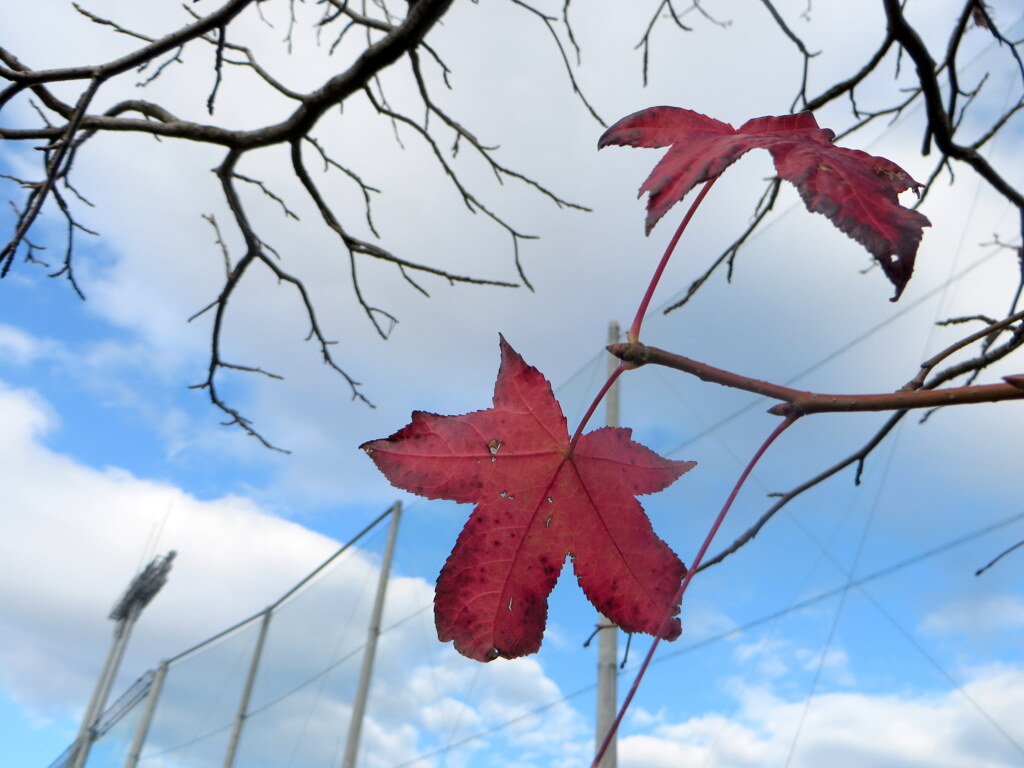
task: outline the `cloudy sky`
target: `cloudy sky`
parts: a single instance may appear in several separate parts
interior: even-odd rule
[[[406,425],[411,409],[457,414],[488,406],[498,363],[498,332],[549,378],[573,427],[604,380],[607,323],[629,321],[681,210],[645,239],[636,189],[660,154],[650,150],[594,149],[602,128],[574,96],[547,28],[521,6],[460,1],[429,40],[452,69],[450,93],[428,65],[438,101],[512,167],[594,213],[560,209],[525,184],[499,183],[464,147],[454,163],[474,193],[518,230],[541,237],[519,245],[534,290],[463,286],[421,277],[428,299],[384,265],[362,265],[362,291],[400,321],[384,343],[355,304],[347,260],[296,185],[280,148],[252,156],[238,170],[263,181],[300,217],[292,221],[256,188],[244,189],[262,235],[309,287],[339,360],[377,407],[352,402],[347,384],[321,365],[295,293],[254,272],[232,304],[224,343],[228,359],[286,377],[224,376],[224,392],[286,456],[228,428],[195,385],[205,377],[210,320],[185,321],[219,291],[224,262],[205,214],[216,215],[235,259],[242,251],[212,174],[219,152],[141,137],[98,137],[76,159],[76,187],[95,205],[75,210],[100,237],[79,236],[76,268],[87,302],[39,268],[19,262],[0,286],[0,522],[0,739],[12,765],[47,765],[73,739],[113,629],[105,617],[132,576],[155,553],[179,551],[170,580],[137,625],[114,695],[154,666],[266,607],[395,501],[405,507],[362,755],[366,766],[587,765],[592,750],[595,649],[583,647],[596,618],[569,574],[555,589],[544,646],[536,657],[478,665],[437,642],[430,610],[433,582],[470,510],[416,499],[390,487],[356,446]],[[660,648],[623,727],[619,750],[622,768],[789,766],[1012,766],[1024,761],[1021,559],[1010,557],[978,579],[973,572],[1024,534],[1013,432],[1022,410],[1011,403],[938,413],[922,425],[908,419],[871,457],[859,487],[847,472],[791,503],[744,551],[695,580],[683,610],[684,637]],[[895,390],[959,332],[933,323],[950,316],[1004,313],[1019,275],[1012,255],[981,243],[1017,238],[1014,213],[966,170],[958,167],[956,188],[940,182],[923,209],[930,218],[914,278],[899,304],[865,253],[785,189],[763,232],[740,254],[731,284],[716,276],[681,312],[649,315],[644,340],[735,371],[821,391]],[[656,103],[689,107],[732,123],[789,111],[802,61],[759,3],[708,2],[701,5],[722,27],[691,11],[688,34],[663,21],[653,37],[647,88],[637,45],[656,4],[581,4],[570,11],[582,53],[578,83],[606,123]],[[254,698],[254,737],[242,743],[245,765],[337,765],[384,539],[381,528],[275,616]],[[415,133],[393,129],[358,99],[320,122],[315,137],[377,189],[372,210],[383,246],[406,258],[490,279],[517,281],[510,237],[481,214],[471,215]],[[699,465],[665,493],[642,499],[660,536],[689,562],[741,468],[775,423],[757,399],[661,370],[641,369],[623,378],[622,420],[645,446]],[[256,629],[253,625],[173,666],[148,766],[218,764]],[[757,469],[717,540],[728,544],[769,506],[768,493],[787,490],[861,446],[885,416],[807,418],[783,437]],[[750,154],[717,183],[671,264],[654,307],[670,304],[746,224],[772,169],[767,155]],[[0,43],[35,69],[111,59],[136,43],[86,21],[63,0],[41,0],[4,26]],[[811,95],[859,67],[882,37],[881,11],[796,1],[775,3],[813,52]],[[343,66],[354,47],[329,55],[302,26],[290,54],[284,44],[286,2],[240,20],[237,39],[263,47],[267,66],[300,91]],[[213,53],[197,46],[141,93],[185,116],[203,120]],[[919,106],[843,142],[894,159],[921,180],[932,166],[919,156],[922,116]],[[994,66],[977,111],[990,115],[1018,97],[1021,82],[989,36],[973,30],[961,56],[972,83]],[[229,67],[215,118],[243,128],[282,118],[288,108]],[[91,0],[89,10],[154,36],[183,22],[181,5]],[[358,190],[337,171],[321,176],[324,187],[352,232],[370,238]],[[856,95],[862,109],[886,107],[895,95],[895,57]],[[382,79],[392,106],[422,114],[406,68],[399,64]],[[33,178],[37,152],[10,142],[0,146],[0,173]],[[56,260],[63,251],[63,223],[51,210],[31,236]],[[1024,38],[1021,13],[1010,0],[991,4],[1008,37]],[[1018,155],[1024,129],[1018,118],[990,148],[996,159]],[[101,93],[100,108],[139,92],[130,73]],[[850,124],[849,104],[823,109],[818,123],[839,130]],[[33,124],[32,106],[21,100],[3,114],[4,126]],[[624,689],[649,642],[635,638],[619,685]],[[935,30],[958,12],[954,2],[928,5]],[[1012,360],[985,377],[1020,372]],[[452,137],[432,124],[443,147]]]

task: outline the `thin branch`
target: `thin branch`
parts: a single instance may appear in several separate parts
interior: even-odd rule
[[[662,314],[667,314],[684,306],[723,263],[728,262],[727,280],[731,280],[734,261],[736,256],[749,237],[755,232],[767,215],[773,208],[778,196],[781,185],[781,180],[778,176],[771,180],[756,207],[754,216],[747,228],[743,231],[731,245],[722,252],[702,275],[692,282],[683,297],[662,310]]]
[[[217,390],[217,372],[225,366],[221,358],[221,344],[225,314],[232,295],[250,266],[261,258],[260,244],[252,229],[233,184],[234,178],[234,168],[241,154],[238,150],[231,150],[216,171],[221,183],[229,206],[246,244],[246,252],[230,272],[219,295],[213,304],[214,315],[211,333],[211,352],[205,381],[190,388],[206,389],[211,403],[229,417],[224,426],[238,426],[247,434],[256,439],[266,448],[283,453],[290,452],[268,441],[254,426],[252,422],[224,400]]]
[[[154,43],[154,38],[148,36],[126,28],[109,19],[104,18],[97,15],[80,6],[77,2],[72,2],[71,5],[77,12],[96,24],[102,26],[108,26],[118,33],[148,43]],[[149,62],[148,60],[140,66],[146,66]]]
[[[229,0],[220,9],[201,19],[126,55],[102,65],[30,71],[0,69],[0,76],[24,87],[36,84],[76,80],[105,80],[137,67],[178,47],[185,42],[196,39],[209,31],[226,25],[248,6],[257,0]]]
[[[67,126],[61,133],[61,139],[56,143],[54,155],[47,160],[47,171],[45,181],[32,191],[26,211],[19,220],[13,236],[0,253],[0,278],[6,276],[13,261],[14,255],[20,243],[37,218],[48,195],[53,189],[56,181],[65,170],[64,163],[72,148],[74,136],[80,125],[91,101],[103,80],[97,77],[91,81],[89,86],[80,96],[73,115]]]
[[[461,138],[465,139],[485,160],[500,183],[504,177],[514,178],[531,187],[554,202],[560,208],[569,208],[586,212],[591,212],[590,208],[561,198],[535,180],[508,168],[495,161],[491,153],[498,148],[483,145],[475,136],[436,105],[430,97],[421,69],[418,55],[413,50],[409,56],[413,71],[420,95],[429,112],[436,115]]]
[[[536,239],[536,235],[529,235],[518,231],[479,201],[473,194],[468,191],[444,157],[436,142],[424,128],[406,116],[389,109],[379,102],[370,90],[366,88],[365,92],[371,103],[379,113],[389,117],[397,123],[407,125],[420,135],[429,146],[448,177],[459,193],[466,207],[472,212],[480,211],[510,234],[513,240],[513,244],[516,268],[524,284],[532,291],[533,289],[526,277],[519,260],[518,240]],[[500,283],[490,282],[495,285]]]
[[[234,175],[236,179],[255,185],[268,197],[279,205],[282,209],[285,216],[293,219],[297,221],[300,220],[298,215],[293,212],[284,202],[281,198],[274,193],[260,180],[254,179],[236,172]]]
[[[292,151],[293,167],[301,183],[317,206],[329,227],[342,238],[347,248],[355,252],[393,263],[401,267],[441,277],[452,283],[456,282],[501,287],[519,287],[514,283],[473,277],[454,273],[403,259],[383,249],[349,235],[341,226],[316,186],[305,167],[297,144],[293,142]]]
[[[642,81],[645,88],[648,84],[650,41],[652,32],[657,23],[662,17],[662,10],[667,9],[670,17],[678,28],[686,32],[692,32],[692,28],[685,25],[676,11],[671,0],[661,0],[651,17],[641,39],[634,47],[642,50]]]
[[[289,88],[272,75],[258,61],[255,55],[249,47],[227,42],[225,37],[219,30],[217,36],[203,35],[201,39],[216,47],[218,60],[236,66],[243,66],[251,69],[266,83],[279,93],[294,101],[303,101],[304,95]],[[245,61],[238,61],[222,57],[225,50],[236,52],[245,57]],[[202,18],[188,7],[184,8],[196,19]]]
[[[978,151],[971,147],[958,145],[953,139],[953,124],[950,116],[943,107],[941,91],[936,76],[936,65],[920,36],[905,20],[899,0],[883,0],[891,34],[900,44],[914,62],[925,101],[929,130],[940,150],[946,155],[968,164],[998,192],[1018,209],[1024,212],[1024,195],[1003,178]]]
[[[217,28],[217,39],[215,53],[215,61],[214,65],[215,77],[213,85],[206,104],[208,112],[211,116],[214,112],[215,99],[222,80],[224,57],[224,51],[226,35],[226,27],[223,25]]]
[[[770,0],[761,0],[762,4],[766,7],[776,24],[782,31],[786,37],[792,41],[802,55],[802,73],[800,87],[790,106],[790,112],[794,111],[801,100],[806,106],[807,102],[806,94],[810,60],[820,52],[810,53],[802,41],[790,28]]]
[[[922,387],[926,378],[939,363],[974,342],[985,339],[1019,321],[1024,319],[1024,310],[1011,315],[998,322],[985,317],[976,315],[972,318],[958,318],[954,320],[947,321],[941,324],[950,324],[954,322],[961,322],[971,319],[980,319],[989,323],[986,327],[955,342],[921,364],[921,368],[916,376],[903,386],[902,390],[916,390]]]
[[[522,0],[510,0],[516,5],[523,8],[540,19],[550,32],[555,42],[571,84],[574,93],[591,115],[602,127],[607,128],[608,124],[599,116],[580,88],[573,73],[571,64],[564,47],[552,22],[557,21],[555,17],[548,16]]]
[[[890,393],[854,395],[824,394],[800,390],[744,376],[637,342],[610,345],[607,349],[613,355],[634,367],[650,364],[660,365],[688,373],[705,381],[783,401],[768,412],[780,416],[826,413],[904,410],[942,406],[1024,399],[1024,391],[1008,383],[949,388],[940,390],[924,389],[909,391],[902,390]]]
[[[705,563],[702,569],[719,563],[753,540],[763,527],[788,503],[806,491],[816,486],[850,466],[857,465],[854,480],[859,485],[867,456],[882,442],[909,411],[895,412],[860,449],[787,492],[774,495],[778,500],[751,526],[730,545]],[[1002,359],[1020,347],[1024,339],[1024,335],[1019,333],[1002,345],[988,350],[974,358],[936,373],[921,389],[933,390],[970,370],[980,370]]]
[[[864,79],[874,71],[888,52],[895,39],[891,30],[887,30],[885,37],[877,50],[860,70],[848,79],[835,84],[813,99],[805,103],[805,109],[809,111],[815,111],[843,95],[852,92]]]
[[[324,148],[310,135],[303,138],[314,147],[320,155],[324,164],[324,172],[331,167],[338,169],[354,181],[359,187],[364,198],[365,216],[368,226],[373,235],[379,238],[380,236],[373,222],[371,208],[371,200],[370,193],[381,193],[380,189],[365,183],[360,176],[353,171],[339,163],[329,156]]]
[[[994,558],[984,566],[980,568],[975,572],[975,576],[980,576],[996,564],[1002,559],[1017,549],[1024,545],[1024,539],[1006,549]]]
[[[223,257],[225,268],[225,275],[226,279],[230,277],[232,270],[230,255],[228,248],[221,233],[219,226],[213,214],[201,214],[202,218],[208,222],[214,230],[215,234],[215,244],[219,246]],[[189,318],[189,321],[193,320],[205,311],[205,309]]]

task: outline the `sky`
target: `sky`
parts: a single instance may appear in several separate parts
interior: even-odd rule
[[[76,159],[77,216],[100,236],[77,236],[76,273],[87,301],[34,265],[18,263],[0,284],[0,522],[0,737],[9,765],[47,765],[72,741],[111,636],[108,611],[152,555],[178,550],[168,584],[141,616],[113,695],[145,672],[269,605],[398,499],[404,510],[361,758],[365,766],[587,766],[593,749],[594,613],[566,569],[552,596],[544,646],[535,657],[477,665],[436,640],[431,615],[434,582],[470,508],[421,500],[392,488],[357,447],[405,426],[413,409],[460,414],[490,405],[501,334],[551,381],[572,429],[603,382],[608,321],[627,325],[682,209],[645,237],[637,191],[660,152],[595,146],[603,129],[574,96],[549,30],[515,3],[460,3],[428,39],[452,70],[450,93],[428,65],[437,100],[511,167],[594,212],[561,209],[526,184],[499,183],[464,146],[453,163],[479,200],[535,239],[520,244],[520,257],[534,290],[456,285],[421,277],[428,299],[383,264],[360,265],[362,291],[400,321],[383,342],[355,303],[347,260],[289,174],[285,152],[267,149],[238,170],[266,183],[300,218],[293,221],[255,187],[244,190],[262,235],[306,281],[339,360],[377,407],[352,401],[347,384],[321,364],[294,292],[254,273],[231,304],[224,344],[228,359],[285,376],[225,375],[222,391],[285,456],[224,425],[201,390],[209,350],[210,318],[186,321],[217,294],[224,259],[203,213],[217,217],[233,258],[242,252],[212,173],[218,151],[135,136],[96,137]],[[952,409],[905,423],[868,459],[860,486],[847,471],[795,500],[743,551],[696,578],[683,606],[683,637],[661,646],[623,725],[618,751],[621,767],[874,766],[1012,766],[1024,763],[1021,554],[975,578],[974,571],[1024,535],[1013,432],[1019,404]],[[895,390],[961,331],[934,323],[948,317],[1006,312],[1019,274],[1012,254],[983,243],[1018,238],[1013,212],[965,169],[957,167],[955,187],[941,179],[922,209],[930,217],[914,277],[899,303],[867,254],[784,189],[762,232],[740,253],[731,283],[716,275],[683,310],[647,317],[644,342],[752,376],[830,393]],[[752,117],[789,111],[802,59],[760,5],[708,2],[684,19],[695,31],[655,29],[646,88],[637,44],[656,5],[600,3],[569,10],[583,55],[572,72],[605,122],[655,104],[685,106],[737,125]],[[385,537],[377,528],[275,617],[255,695],[259,738],[244,742],[244,765],[337,765]],[[377,188],[372,213],[383,246],[410,259],[495,280],[517,280],[508,233],[467,209],[417,135],[393,128],[357,100],[322,121],[315,134],[337,159]],[[688,563],[743,466],[775,424],[765,400],[647,367],[622,377],[622,419],[640,443],[698,466],[662,494],[642,498],[657,532]],[[230,717],[256,629],[251,626],[177,664],[149,766],[218,764],[224,743],[204,725]],[[884,415],[828,415],[803,420],[779,440],[752,475],[711,551],[731,542],[783,492],[857,449],[880,426]],[[671,304],[745,226],[772,169],[767,154],[750,153],[721,179],[690,226],[654,300],[655,309]],[[62,0],[44,0],[5,23],[0,43],[37,69],[112,59],[136,43],[86,21]],[[778,8],[812,51],[811,95],[850,73],[882,39],[880,10],[779,1]],[[350,40],[331,57],[301,25],[290,54],[282,42],[287,4],[262,3],[264,17],[242,17],[236,38],[263,47],[267,64],[295,89],[309,88],[341,67],[357,46]],[[143,90],[133,72],[101,91],[99,107],[139,94],[200,120],[212,78],[212,51],[197,47]],[[842,142],[893,159],[920,181],[932,168],[919,154],[923,114],[918,106]],[[977,29],[965,41],[966,78],[998,65],[978,100],[978,114],[992,114],[1021,93],[1007,54]],[[242,127],[282,118],[287,105],[264,97],[244,72],[227,69],[215,118]],[[94,0],[87,9],[153,35],[185,19],[176,2],[134,7]],[[353,233],[370,238],[358,189],[337,170],[317,176]],[[894,94],[895,57],[857,93],[860,108],[884,107]],[[381,78],[391,104],[421,114],[407,69],[397,64]],[[0,145],[0,173],[32,178],[37,152],[11,142]],[[63,251],[63,221],[50,210],[31,235],[56,260]],[[997,160],[1018,155],[1024,129],[1018,117],[989,149]],[[1009,38],[1024,37],[1021,15],[1010,1],[990,4]],[[938,26],[958,10],[945,2],[929,5],[926,38],[939,51]],[[848,102],[824,108],[816,119],[839,132],[851,122]],[[650,641],[636,637],[620,679],[620,699]],[[21,100],[2,116],[4,126],[31,124],[31,105]],[[1019,370],[1012,360],[982,376],[986,382]],[[431,129],[445,148],[452,136],[435,122]]]

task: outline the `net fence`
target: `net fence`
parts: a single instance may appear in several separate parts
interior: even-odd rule
[[[49,768],[367,768],[458,768],[471,765],[546,765],[560,755],[590,748],[594,732],[578,711],[579,698],[593,691],[590,684],[567,696],[545,675],[537,661],[478,663],[465,659],[437,640],[432,611],[433,587],[421,578],[400,575],[422,557],[424,525],[436,526],[436,521],[412,520],[396,504],[268,607],[201,642],[147,672],[107,708],[92,731],[83,762],[74,744]],[[394,571],[387,580],[382,613],[374,625],[374,605],[388,561],[385,542],[398,517],[403,517]],[[369,645],[375,645],[372,683],[357,739],[350,730]]]

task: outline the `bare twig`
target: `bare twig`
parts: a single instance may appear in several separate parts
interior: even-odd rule
[[[784,34],[798,49],[802,57],[802,75],[799,89],[790,106],[791,113],[802,101],[805,106],[807,102],[806,94],[810,61],[818,52],[810,53],[801,39],[794,33],[774,6],[771,0],[760,0],[769,12],[778,27]]]
[[[855,482],[859,484],[867,457],[891,432],[909,411],[901,410],[892,414],[878,431],[858,450],[787,492],[773,495],[777,497],[777,501],[763,513],[759,519],[745,531],[729,546],[705,562],[702,567],[706,568],[719,563],[753,540],[763,527],[786,505],[801,494],[851,466],[856,465]],[[1002,359],[1020,347],[1024,341],[1024,334],[1018,332],[1009,340],[998,347],[991,348],[974,358],[948,368],[933,375],[931,379],[923,385],[922,390],[933,390],[969,371],[982,369]]]
[[[548,16],[522,0],[510,0],[517,6],[526,10],[541,20],[549,31],[555,42],[558,51],[562,59],[568,77],[574,93],[590,114],[602,127],[607,128],[607,124],[597,113],[580,88],[575,78],[569,58],[553,24],[557,19],[556,17]]]
[[[728,263],[727,279],[731,281],[735,257],[750,236],[757,230],[764,219],[773,208],[778,196],[781,184],[781,179],[777,177],[771,180],[757,205],[752,221],[730,246],[723,251],[700,277],[693,281],[682,298],[675,301],[662,311],[664,315],[682,307],[688,302],[723,263]]]
[[[770,413],[781,416],[821,413],[891,411],[1020,399],[1024,399],[1024,391],[1008,383],[949,388],[940,390],[931,389],[901,390],[889,393],[854,395],[825,394],[800,390],[744,376],[637,342],[610,345],[607,351],[634,367],[650,364],[660,365],[688,373],[705,381],[783,401],[769,409]]]
[[[424,35],[445,15],[453,0],[418,0],[410,5],[404,19],[394,15],[381,3],[358,10],[343,0],[327,0],[328,13],[317,23],[322,27],[336,20],[364,29],[370,37],[352,64],[305,94],[292,89],[262,65],[252,49],[227,41],[230,23],[245,9],[258,6],[257,0],[228,0],[215,12],[202,17],[186,6],[192,20],[169,34],[153,38],[79,8],[90,21],[142,42],[142,46],[127,55],[98,65],[33,71],[8,51],[0,47],[0,76],[10,83],[0,93],[0,108],[27,89],[38,99],[39,124],[35,127],[0,128],[0,140],[47,142],[43,180],[21,183],[28,199],[18,211],[15,233],[0,257],[0,274],[7,274],[20,245],[27,261],[40,262],[36,255],[42,248],[27,237],[46,199],[54,200],[68,221],[68,245],[60,274],[67,275],[76,291],[72,259],[74,230],[89,231],[77,221],[54,185],[59,181],[86,203],[67,179],[75,151],[99,133],[132,132],[221,146],[227,154],[217,172],[234,224],[245,243],[245,251],[233,264],[220,225],[212,215],[203,216],[211,224],[225,268],[225,281],[216,298],[193,316],[212,314],[211,347],[206,379],[196,387],[207,389],[212,403],[248,434],[275,449],[246,418],[223,399],[216,385],[218,371],[229,370],[273,376],[258,366],[227,363],[221,351],[223,322],[234,291],[257,262],[297,290],[311,327],[309,338],[319,343],[324,361],[346,379],[354,399],[367,401],[354,380],[336,362],[302,278],[282,270],[277,253],[260,235],[235,187],[238,180],[256,186],[292,220],[299,215],[262,180],[236,171],[242,158],[258,149],[287,143],[293,149],[293,171],[329,229],[338,235],[346,251],[355,297],[378,334],[386,336],[397,321],[396,315],[369,302],[359,282],[358,263],[364,257],[391,262],[413,290],[430,295],[414,276],[419,273],[454,283],[514,287],[516,283],[461,274],[407,259],[350,233],[304,166],[298,146],[304,141],[311,143],[327,168],[339,169],[357,184],[364,199],[366,223],[374,237],[380,237],[371,216],[371,194],[380,191],[333,157],[311,134],[321,117],[355,93],[365,92],[378,112],[395,125],[412,128],[434,153],[470,211],[483,213],[511,235],[515,268],[522,285],[530,285],[520,260],[519,241],[533,238],[508,224],[504,218],[467,189],[426,128],[388,104],[379,76],[380,72],[406,55],[411,59],[415,84],[428,110],[480,155],[499,179],[517,179],[562,207],[588,210],[557,195],[539,182],[496,161],[493,151],[435,103],[430,94],[417,51],[421,47],[437,65],[447,87],[449,70],[438,52],[424,42]],[[173,63],[182,62],[185,48],[196,40],[214,47],[214,83],[207,99],[207,111],[212,114],[216,95],[230,86],[224,64],[248,67],[274,92],[294,102],[293,111],[278,123],[238,129],[178,117],[161,104],[137,99],[121,100],[98,114],[88,111],[102,85],[125,73],[150,71],[140,85],[151,83]],[[85,79],[87,87],[75,105],[64,103],[49,89],[50,84]],[[585,105],[560,39],[543,15],[566,65],[570,83]],[[290,46],[296,19],[295,4],[290,4],[286,41]],[[537,14],[531,6],[519,1],[520,6]]]

